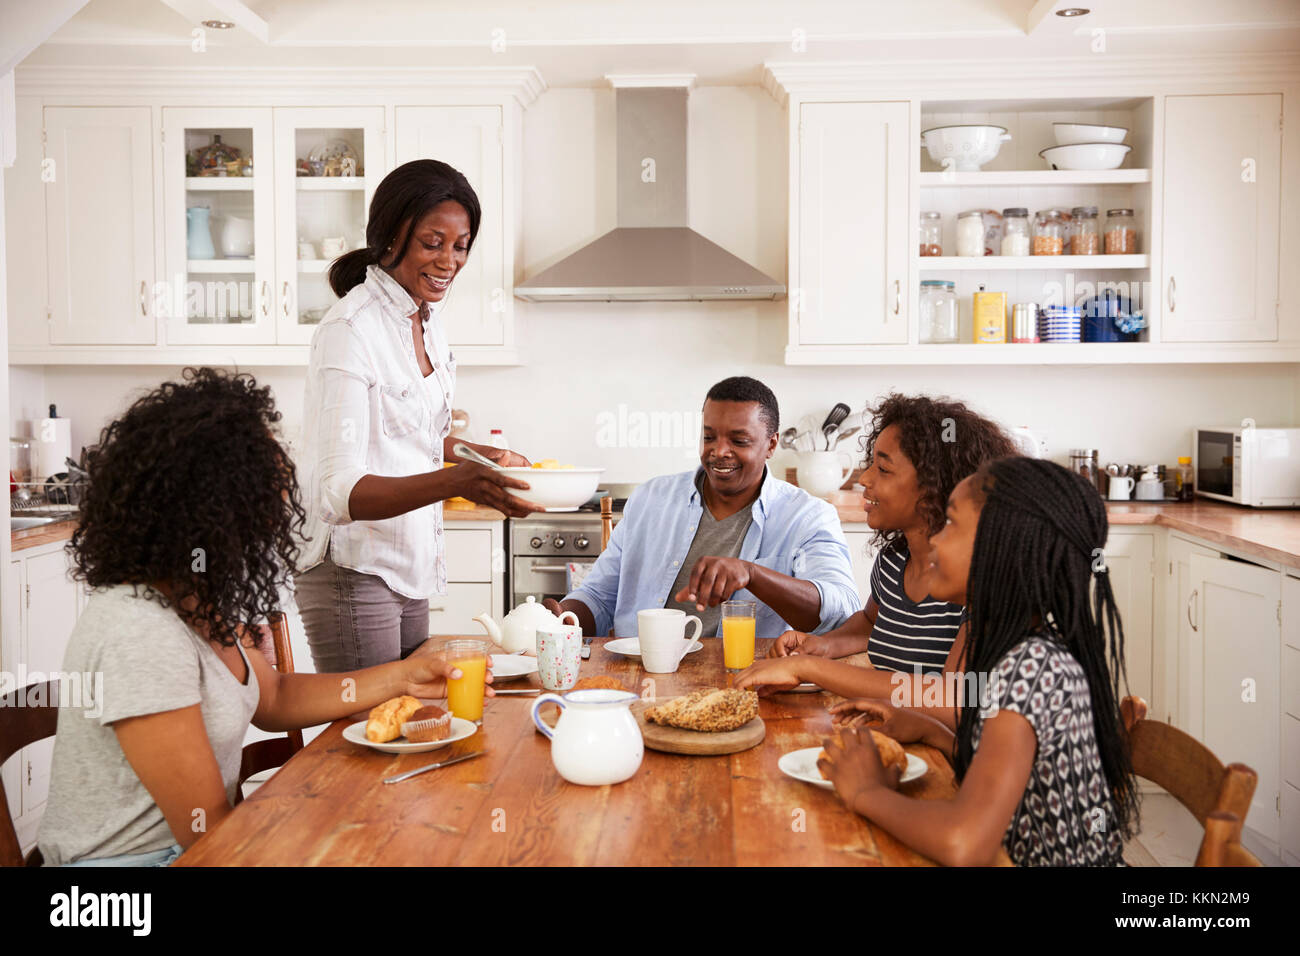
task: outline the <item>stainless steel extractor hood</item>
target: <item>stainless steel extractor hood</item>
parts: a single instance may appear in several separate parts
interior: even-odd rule
[[[559,301],[672,301],[738,299],[776,299],[785,293],[786,287],[687,226],[687,89],[678,87],[616,89],[617,135],[617,227],[516,287],[515,297],[532,302]]]

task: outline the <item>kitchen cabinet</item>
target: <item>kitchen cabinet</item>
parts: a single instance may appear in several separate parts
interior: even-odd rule
[[[275,272],[277,285],[276,340],[279,344],[309,344],[318,322],[337,299],[328,285],[328,269],[336,255],[323,247],[326,239],[342,239],[347,251],[365,245],[365,231],[373,192],[387,171],[384,146],[384,107],[334,107],[274,108]],[[353,175],[297,175],[298,162],[336,153],[354,162]]]
[[[789,352],[808,346],[904,344],[908,343],[908,262],[914,239],[909,224],[909,162],[912,135],[908,102],[806,102],[798,106],[797,145],[791,177]]]
[[[442,317],[452,349],[465,346],[476,351],[513,348],[513,230],[506,227],[512,219],[504,177],[506,140],[503,111],[501,106],[398,106],[395,111],[396,152],[395,166],[426,157],[446,162],[464,174],[477,194],[482,212],[479,231],[464,267],[454,281]]]
[[[156,319],[152,308],[155,277],[151,111],[147,106],[88,108],[53,106],[45,108],[43,127],[45,150],[42,177],[46,200],[46,240],[48,279],[46,318],[50,345],[153,344],[156,340]]]
[[[1150,532],[1135,532],[1111,528],[1103,554],[1124,634],[1124,662],[1129,693],[1139,696],[1148,702],[1151,714],[1160,714],[1164,703],[1154,699],[1154,628],[1155,586],[1154,563],[1154,534]]]
[[[168,345],[220,344],[225,346],[275,343],[275,242],[272,108],[167,108],[163,109],[162,181],[164,224],[164,273],[157,302],[166,319],[166,336]],[[219,143],[253,160],[253,175],[201,176],[187,168],[187,157],[197,149]]]
[[[848,546],[852,563],[854,580],[861,600],[861,607],[865,607],[872,594],[871,583],[871,572],[879,549],[873,542],[875,532],[866,525],[846,525],[844,529],[845,538]]]
[[[1194,604],[1200,593],[1192,578],[1191,558],[1194,554],[1210,559],[1219,559],[1220,551],[1196,544],[1178,535],[1170,534],[1167,543],[1167,575],[1165,601],[1166,640],[1165,645],[1166,688],[1170,690],[1162,718],[1200,741],[1204,736],[1203,712],[1201,705],[1204,689],[1203,641],[1201,632],[1194,618]]]
[[[1259,778],[1245,825],[1275,845],[1280,836],[1280,794],[1279,763],[1281,574],[1276,570],[1241,561],[1211,558],[1194,554],[1190,559],[1193,584],[1199,593],[1193,602],[1193,621],[1201,640],[1204,682],[1201,712],[1204,729],[1202,740],[1223,763],[1240,762],[1254,768]]]
[[[1282,95],[1168,96],[1165,101],[1163,263],[1164,289],[1161,337],[1165,342],[1229,342],[1274,341],[1278,338],[1279,280],[1279,226],[1281,194]]]
[[[503,522],[444,520],[444,543],[448,582],[446,594],[429,596],[429,635],[479,635],[483,629],[472,619],[486,611],[497,621],[508,610],[505,606],[505,572],[504,527]]]
[[[1281,628],[1282,633],[1281,706],[1281,847],[1284,861],[1290,865],[1300,865],[1300,577],[1287,573],[1282,579]]]

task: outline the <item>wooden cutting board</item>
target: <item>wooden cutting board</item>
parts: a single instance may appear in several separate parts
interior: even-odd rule
[[[763,741],[765,737],[765,723],[758,717],[734,731],[714,733],[700,732],[646,722],[644,712],[647,708],[661,702],[656,700],[639,700],[632,703],[630,708],[642,731],[645,746],[658,751],[691,755],[718,755],[735,753],[750,749]]]

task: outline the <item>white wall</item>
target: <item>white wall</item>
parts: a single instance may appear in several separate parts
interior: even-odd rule
[[[1004,423],[1026,425],[1045,434],[1054,457],[1062,461],[1072,446],[1098,447],[1104,460],[1171,463],[1190,450],[1190,429],[1197,424],[1233,422],[1249,415],[1262,424],[1300,424],[1300,380],[1295,366],[897,367],[812,368],[783,366],[787,303],[517,304],[528,364],[517,368],[462,368],[456,403],[469,411],[481,438],[492,425],[504,428],[515,447],[532,457],[606,466],[610,481],[634,481],[690,466],[693,453],[689,448],[597,447],[597,423],[600,413],[680,413],[684,422],[697,412],[708,387],[723,376],[744,373],[763,379],[776,391],[786,425],[806,413],[824,414],[836,400],[856,408],[890,389],[945,394],[963,399]],[[758,87],[703,87],[690,94],[691,225],[778,279],[786,275],[786,137],[784,112]],[[524,126],[523,271],[530,276],[614,226],[614,96],[609,90],[551,89],[526,113]],[[38,416],[50,401],[73,420],[73,450],[94,440],[103,424],[130,402],[129,392],[177,375],[177,368],[50,367],[42,373],[13,369],[10,391],[13,418],[24,408]],[[291,438],[301,422],[303,369],[249,369],[274,388]]]

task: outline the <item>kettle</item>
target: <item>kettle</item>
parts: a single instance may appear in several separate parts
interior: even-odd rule
[[[472,619],[483,627],[492,641],[500,646],[509,654],[524,652],[536,656],[536,634],[539,629],[553,627],[567,623],[578,624],[577,616],[569,610],[557,618],[531,595],[526,598],[525,603],[518,606],[506,615],[499,626],[486,611]]]

